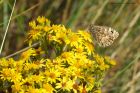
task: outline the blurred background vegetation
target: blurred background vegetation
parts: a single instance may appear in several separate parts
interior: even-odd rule
[[[28,22],[34,19],[38,16],[44,16],[51,20],[53,24],[63,24],[75,31],[78,29],[86,29],[90,23],[92,23],[96,25],[104,25],[112,27],[116,29],[120,34],[119,38],[118,38],[112,46],[105,48],[101,48],[97,46],[96,47],[96,51],[103,55],[107,55],[112,57],[113,58],[117,61],[117,65],[109,71],[108,72],[104,80],[102,89],[104,93],[140,93],[140,37],[140,0],[17,0],[16,4],[8,32],[2,53],[2,57],[6,56],[22,49],[28,46],[24,41],[25,41],[26,35],[29,29],[28,26]],[[0,42],[1,44],[2,40],[9,18],[13,6],[14,0],[0,0]]]

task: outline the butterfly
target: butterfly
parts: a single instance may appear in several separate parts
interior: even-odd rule
[[[88,32],[93,36],[93,39],[94,37],[100,47],[105,47],[109,46],[113,43],[116,38],[118,38],[119,34],[116,30],[110,27],[104,26],[96,26],[91,24],[88,28]]]

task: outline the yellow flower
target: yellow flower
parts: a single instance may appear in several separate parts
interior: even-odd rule
[[[93,53],[94,48],[92,43],[86,42],[84,43],[85,47],[86,51],[87,49],[87,54],[91,55],[91,53]]]
[[[19,60],[19,61],[13,63],[14,64],[15,63],[15,70],[20,73],[23,69],[24,60],[23,62],[23,60]]]
[[[56,83],[56,87],[54,88],[59,89],[66,90],[70,92],[70,91],[73,87],[73,81],[65,77],[63,77],[60,82],[61,83]]]
[[[32,67],[30,64],[32,63],[24,63],[23,67],[24,69],[24,71],[27,71],[33,68]]]
[[[17,82],[21,81],[22,77],[21,73],[19,73],[15,72],[11,74],[11,81],[16,82]]]
[[[68,63],[75,68],[76,67],[77,69],[83,67],[85,65],[85,60],[87,59],[87,56],[82,53],[76,53],[74,54],[74,59],[71,62]],[[75,59],[75,60],[74,60]]]
[[[85,52],[84,51],[84,48],[80,46],[81,47],[77,47],[76,50],[76,52],[81,53]]]
[[[5,79],[11,80],[11,75],[14,71],[14,69],[9,68],[6,68],[2,69],[2,70],[0,75],[1,79],[7,80]]]
[[[104,57],[108,64],[113,65],[113,66],[116,65],[116,61],[112,59],[108,56],[106,56]]]
[[[40,59],[42,60],[33,61],[33,63],[28,64],[31,66],[28,68],[33,69],[35,69],[33,70],[38,69],[46,66],[45,65],[45,64],[42,63],[46,60]]]
[[[67,37],[65,32],[56,32],[56,35],[54,36],[52,36],[51,40],[53,40],[61,44],[65,42],[64,41],[66,38]]]
[[[73,89],[74,93],[78,93],[79,87],[80,86],[76,83],[74,83],[72,87],[73,87]]]
[[[58,58],[53,59],[50,66],[51,68],[51,66],[55,68],[58,68],[62,66],[62,59],[60,57],[56,57]],[[48,65],[49,65],[49,64],[48,63]]]
[[[87,54],[85,50],[85,46],[84,46],[81,44],[79,44],[79,46],[72,49],[72,51],[79,53],[86,54]]]
[[[52,28],[49,26],[45,26],[44,29],[45,32],[49,32]]]
[[[83,78],[83,74],[85,74],[81,71],[80,67],[79,69],[75,68],[72,68],[72,67],[68,70],[73,72],[71,72],[72,74],[72,76],[80,78]]]
[[[94,69],[95,63],[95,61],[87,59],[86,59],[84,63],[85,63],[85,67],[90,70],[93,69]]]
[[[99,54],[94,54],[94,57],[96,61],[99,65],[104,64],[104,58],[98,55]]]
[[[78,34],[77,36],[77,34],[73,32],[74,33],[71,32],[68,36],[65,41],[66,43],[67,44],[68,44],[72,47],[78,47],[80,43],[81,44],[82,44],[82,40],[79,36]]]
[[[83,67],[84,63],[84,62],[80,60],[76,60],[78,61],[75,61],[71,64],[70,65],[74,68],[78,68],[76,69]]]
[[[9,64],[6,59],[2,58],[1,60],[0,58],[0,66],[4,67],[8,67],[9,65]]]
[[[6,67],[11,68],[12,68],[16,66],[17,60],[16,62],[13,58],[9,58],[8,60],[3,58],[1,59],[0,60],[0,66],[4,67],[2,68],[8,68]]]
[[[15,82],[14,85],[11,86],[12,90],[13,93],[18,93],[22,90],[23,91],[22,89],[23,87],[21,83],[19,82]]]
[[[86,31],[79,30],[78,33],[79,34],[81,35],[83,39],[89,42],[93,42],[91,38],[91,35]]]
[[[33,40],[38,40],[41,36],[42,35],[40,31],[36,30],[30,30],[30,33],[29,31],[28,36],[26,42],[28,39],[30,45],[31,43],[32,45]]]
[[[28,89],[28,92],[26,93],[39,93],[36,91],[38,90],[30,86]]]
[[[15,70],[16,69],[6,68],[1,71],[1,76],[0,74],[1,78],[2,79],[6,80],[6,79],[10,81],[16,82],[21,80],[22,78],[21,73],[17,73]]]
[[[45,89],[47,93],[53,93],[54,89],[51,84],[47,83],[46,83],[44,84],[43,85],[44,90]]]
[[[61,57],[61,58],[63,61],[72,62],[73,60],[74,55],[73,52],[63,52],[60,57]]]
[[[58,57],[52,60],[48,59],[47,60],[45,65],[47,69],[55,68],[56,69],[60,67],[61,67],[62,63],[61,64],[62,60],[60,57]]]
[[[36,55],[36,51],[32,48],[29,49],[21,54],[21,59],[24,60],[29,60],[29,59],[31,55],[34,56]]]
[[[105,61],[103,57],[98,55],[99,54],[94,54],[94,57],[98,65],[101,70],[105,70],[105,69],[109,68],[108,65],[105,64]]]
[[[87,89],[88,87],[90,91],[94,86],[95,82],[95,77],[94,79],[93,75],[85,75],[85,80],[87,83]],[[90,88],[91,88],[91,89],[90,90]]]
[[[41,75],[32,75],[32,79],[37,83],[39,83],[43,81],[44,77]]]
[[[44,24],[46,20],[45,17],[42,16],[41,18],[40,15],[37,19],[38,22],[42,24]]]
[[[57,69],[49,68],[49,71],[46,70],[44,74],[45,74],[47,81],[51,83],[52,85],[52,83],[56,83],[57,79],[58,81],[61,74]]]
[[[35,21],[31,21],[30,23],[29,21],[29,26],[33,28],[34,30],[36,26],[36,22]]]
[[[61,74],[61,76],[65,76],[70,74],[68,74],[69,72],[67,68],[59,67],[58,66],[58,70]]]
[[[34,84],[35,82],[38,83],[42,82],[44,78],[42,75],[32,75],[28,76],[25,80],[27,82],[31,84]]]
[[[39,64],[32,63],[28,64],[30,65],[30,70],[31,68],[35,70],[35,69],[39,69],[40,68]]]
[[[41,25],[37,25],[34,29],[34,31],[37,31],[41,33],[41,29],[42,31],[44,27]]]
[[[115,60],[111,60],[110,63],[112,65],[116,65],[116,61]]]
[[[64,25],[52,25],[52,30],[56,33],[63,32],[67,32],[67,30]]]

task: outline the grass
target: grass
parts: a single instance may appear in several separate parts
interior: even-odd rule
[[[14,10],[16,2],[16,0],[15,0],[12,10],[9,20],[10,21],[6,21],[8,20],[7,13],[7,9],[6,6],[7,8],[7,4],[4,3],[4,25],[3,29],[5,30],[4,35],[0,49],[0,54],[1,54],[3,47],[6,37],[8,30],[11,20]],[[6,27],[6,25],[7,25],[7,26]],[[5,8],[6,8],[6,9],[5,9]]]
[[[68,0],[60,0],[50,1],[52,0],[44,1],[43,0],[37,1],[33,0],[25,1],[19,0],[21,1],[17,1],[11,21],[7,35],[3,50],[1,56],[4,57],[17,51],[22,51],[20,50],[28,46],[24,43],[24,39],[27,32],[29,28],[28,27],[28,22],[33,19],[40,15],[41,16],[45,16],[52,20],[54,24],[55,23],[62,23],[66,25],[74,30],[79,29],[86,29],[89,24],[92,23],[96,25],[105,25],[110,26],[116,29],[120,34],[119,40],[118,38],[113,45],[107,48],[101,48],[97,46],[97,49],[99,53],[108,55],[118,61],[117,66],[116,66],[110,71],[108,71],[108,73],[104,81],[103,92],[104,93],[139,93],[140,91],[140,87],[139,89],[140,84],[139,80],[140,74],[139,51],[140,53],[140,40],[139,36],[140,32],[140,14],[139,10],[140,10],[139,4],[137,4],[136,0],[117,0],[113,2],[114,1],[106,0],[89,0],[91,1],[85,0],[76,1]],[[12,7],[13,7],[14,0],[7,0],[7,4],[4,0],[0,2],[0,12],[0,26],[0,39],[1,43],[4,36],[4,32],[6,28],[9,16],[10,16]],[[110,79],[109,80],[110,77],[114,77]],[[130,3],[130,2],[134,2],[135,3]],[[115,3],[118,2],[120,3]]]

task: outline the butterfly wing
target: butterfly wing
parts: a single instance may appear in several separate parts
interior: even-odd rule
[[[95,26],[91,25],[89,28],[89,31],[93,37],[93,39],[94,37],[97,42],[99,46],[104,47],[110,46],[119,35],[119,33],[110,27],[102,26]]]

